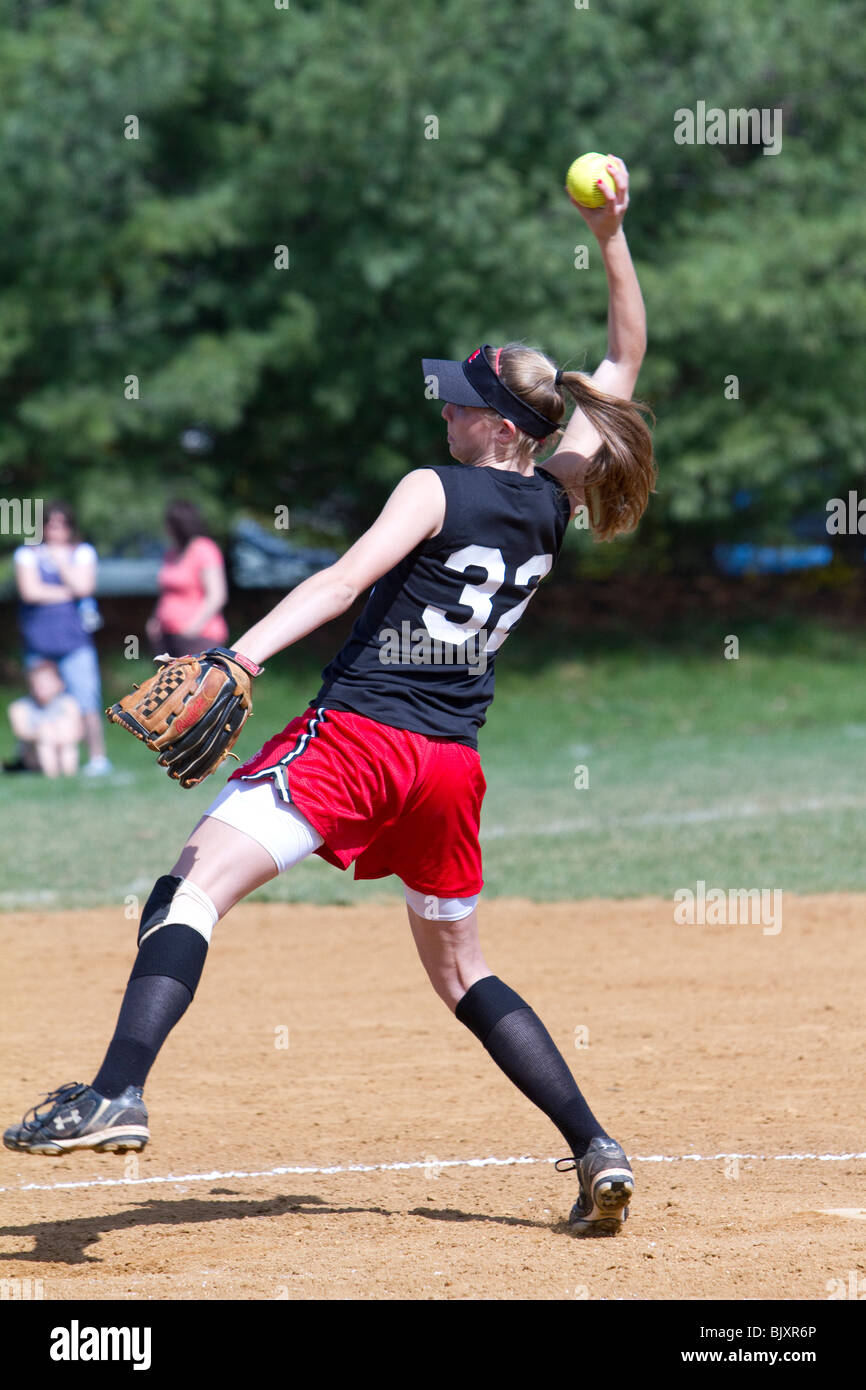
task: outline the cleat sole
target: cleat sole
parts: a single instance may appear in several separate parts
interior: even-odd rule
[[[604,1176],[594,1185],[593,1194],[595,1206],[608,1215],[612,1215],[628,1205],[634,1193],[634,1182],[632,1176],[624,1175],[617,1177],[608,1177]]]
[[[578,1238],[614,1237],[620,1233],[624,1222],[628,1215],[627,1207],[623,1212],[621,1218],[603,1218],[584,1223],[578,1222],[571,1223],[573,1235]]]
[[[115,1136],[110,1132],[63,1141],[52,1142],[48,1141],[14,1144],[5,1143],[7,1148],[12,1148],[16,1151],[51,1157],[57,1157],[79,1150],[88,1150],[100,1153],[122,1153],[142,1150],[150,1139],[149,1131],[141,1127],[136,1127]]]

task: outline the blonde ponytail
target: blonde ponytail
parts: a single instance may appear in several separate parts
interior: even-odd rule
[[[554,362],[542,352],[519,343],[509,343],[499,353],[499,374],[507,387],[554,423],[563,422],[553,434],[540,441],[518,430],[516,452],[519,457],[532,458],[546,450],[552,439],[559,439],[565,421],[567,392],[603,440],[579,484],[588,507],[592,531],[597,540],[610,540],[619,534],[634,530],[645,510],[657,476],[650,430],[643,416],[655,417],[645,402],[622,399],[599,390],[584,373],[567,371],[560,374]]]
[[[602,443],[591,459],[581,484],[589,509],[590,525],[597,540],[612,540],[616,535],[634,530],[645,510],[657,476],[651,433],[643,415],[654,417],[648,405],[641,401],[627,400],[601,392],[583,373],[565,372],[561,383],[602,439]]]

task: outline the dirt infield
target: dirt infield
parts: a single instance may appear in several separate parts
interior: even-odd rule
[[[37,1159],[0,1150],[0,1279],[28,1280],[47,1299],[493,1298],[498,1299],[826,1298],[856,1271],[866,1291],[866,1157],[863,1111],[862,981],[866,964],[865,896],[797,898],[785,893],[783,929],[771,936],[758,925],[677,926],[670,900],[537,905],[500,899],[484,906],[483,935],[490,966],[534,1004],[577,1073],[596,1112],[633,1156],[638,1190],[626,1231],[617,1240],[577,1241],[564,1224],[577,1185],[545,1160],[565,1153],[557,1131],[502,1076],[473,1037],[449,1016],[424,979],[401,910],[245,904],[219,925],[196,1003],[166,1045],[147,1088],[152,1140],[142,1155]],[[5,1126],[54,1085],[91,1077],[102,1058],[132,959],[135,926],[117,909],[60,914],[14,913],[0,918],[3,992],[1,1121]],[[470,1167],[486,1157],[540,1161]]]

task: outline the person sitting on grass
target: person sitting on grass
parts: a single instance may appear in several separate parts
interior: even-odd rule
[[[19,742],[20,762],[24,767],[51,777],[75,774],[78,768],[78,745],[84,734],[81,710],[75,699],[65,688],[55,663],[45,660],[28,670],[29,695],[13,701],[8,710],[11,727]]]

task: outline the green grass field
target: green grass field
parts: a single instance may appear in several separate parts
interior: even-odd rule
[[[704,879],[709,886],[776,887],[800,891],[866,890],[866,863],[860,849],[866,827],[866,707],[862,677],[866,642],[858,635],[780,624],[740,632],[740,660],[722,658],[722,630],[691,637],[689,646],[595,641],[569,655],[522,636],[513,639],[501,662],[496,699],[480,745],[489,788],[482,827],[487,895],[525,895],[539,900],[664,894]],[[1,781],[3,864],[0,908],[109,904],[148,892],[156,875],[166,871],[194,823],[225,780],[223,774],[187,793],[170,781],[140,744],[110,727],[107,747],[117,772],[106,781],[70,780],[53,784],[32,776],[6,777]],[[277,658],[256,688],[256,716],[248,724],[237,750],[246,757],[306,704],[317,688],[318,667],[300,665]],[[396,879],[363,885],[314,858],[260,891],[261,899],[345,903],[396,896]],[[118,662],[104,670],[106,697],[113,699],[153,669],[146,663]],[[589,786],[575,787],[577,767],[586,766]],[[1,735],[4,757],[12,746],[7,726]]]

